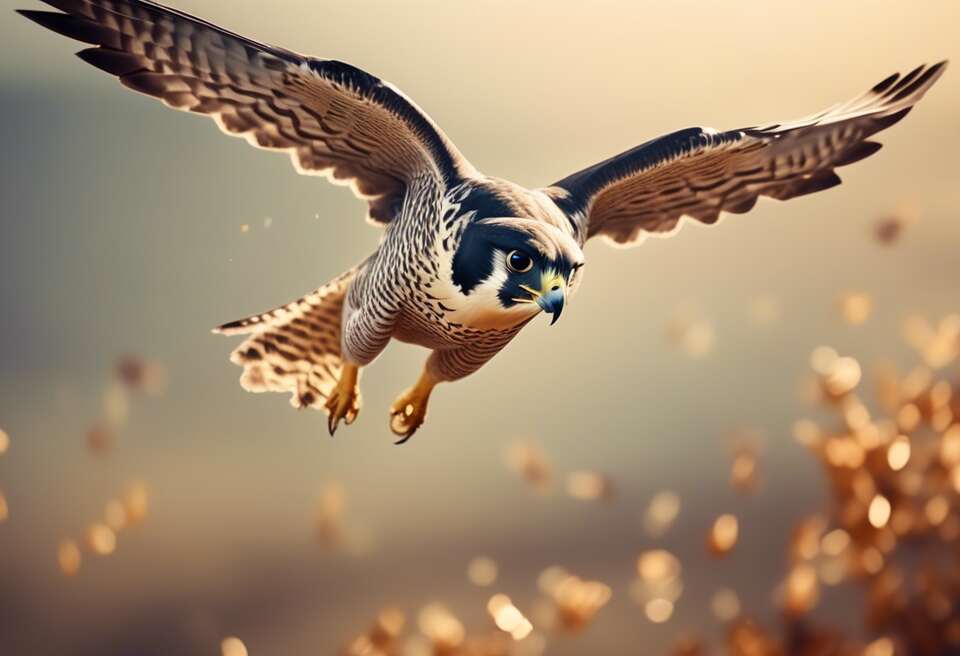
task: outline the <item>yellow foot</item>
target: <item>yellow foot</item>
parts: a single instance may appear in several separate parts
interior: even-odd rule
[[[396,444],[402,444],[408,440],[424,422],[426,416],[429,397],[437,381],[425,371],[415,385],[404,392],[395,400],[390,409],[390,426],[392,431],[401,438]]]
[[[328,430],[332,437],[342,419],[346,425],[352,424],[359,412],[361,404],[361,400],[358,383],[359,369],[356,365],[346,364],[337,385],[332,391],[325,404],[328,414]]]

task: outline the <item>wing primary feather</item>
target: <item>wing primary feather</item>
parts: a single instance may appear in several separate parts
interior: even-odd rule
[[[873,119],[872,132],[875,133],[885,129],[897,123],[910,113],[913,107],[911,106],[889,115],[877,117]]]
[[[894,73],[872,87],[871,92],[877,94],[881,94],[891,87],[900,77],[900,73]]]
[[[87,43],[104,45],[116,49],[121,48],[120,36],[117,32],[87,19],[57,12],[52,12],[32,10],[17,10],[17,13],[42,26],[64,36]]]
[[[139,56],[103,47],[95,47],[79,51],[75,54],[80,59],[105,72],[120,77],[145,69],[145,61]]]
[[[866,158],[880,150],[882,148],[882,144],[878,142],[864,141],[855,144],[842,152],[839,158],[833,161],[835,166],[845,166],[856,162]]]

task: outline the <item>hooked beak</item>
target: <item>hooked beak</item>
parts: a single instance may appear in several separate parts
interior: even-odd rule
[[[551,325],[555,324],[560,317],[564,306],[565,298],[563,286],[561,285],[559,289],[547,291],[537,299],[537,304],[546,312],[553,315]]]
[[[520,285],[524,290],[531,294],[537,305],[545,312],[552,315],[551,326],[560,318],[565,302],[565,290],[566,282],[562,275],[552,273],[548,275],[544,275],[542,280],[541,289],[537,290],[525,285]]]

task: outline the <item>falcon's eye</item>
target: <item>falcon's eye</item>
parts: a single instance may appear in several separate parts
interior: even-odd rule
[[[524,273],[530,270],[533,265],[532,259],[527,255],[521,251],[515,250],[508,253],[506,260],[508,268],[512,271],[519,273]]]

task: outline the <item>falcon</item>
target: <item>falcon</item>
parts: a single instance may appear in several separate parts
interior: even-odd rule
[[[306,56],[245,38],[185,13],[146,0],[44,0],[58,11],[20,10],[21,15],[53,31],[91,45],[76,54],[133,90],[158,98],[169,107],[210,116],[222,130],[257,147],[288,152],[297,171],[347,185],[367,204],[366,220],[383,229],[378,247],[365,260],[303,297],[269,311],[219,326],[215,333],[247,336],[230,358],[243,368],[240,384],[251,392],[289,392],[293,407],[325,410],[331,436],[341,421],[351,425],[360,411],[359,373],[394,339],[431,350],[418,379],[390,407],[390,429],[405,442],[425,420],[430,393],[439,382],[458,380],[478,370],[541,312],[555,323],[582,280],[585,241],[597,236],[621,246],[639,245],[647,236],[672,235],[684,218],[712,225],[725,213],[743,214],[762,196],[785,200],[840,185],[836,169],[870,156],[881,147],[869,138],[902,119],[942,74],[946,61],[887,77],[864,94],[806,118],[727,131],[696,127],[659,137],[543,187],[532,190],[476,170],[426,113],[394,86],[346,63]]]

